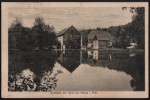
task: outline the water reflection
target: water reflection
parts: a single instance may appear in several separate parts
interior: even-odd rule
[[[55,58],[57,57],[56,52],[52,51],[51,53],[38,51],[34,52],[28,51],[25,53],[23,51],[19,52],[10,51],[12,52],[9,52],[14,54],[9,56],[9,67],[8,88],[9,86],[8,90],[11,91],[50,91],[56,88],[57,84],[57,75],[58,75],[63,72],[61,70],[57,70],[57,72],[54,72],[53,69],[55,62],[56,59]]]
[[[145,69],[144,65],[145,67],[144,58],[144,54],[136,54],[134,53],[134,56],[131,56],[133,53],[113,53],[101,52],[97,52],[99,53],[96,56],[98,56],[96,60],[94,56],[95,56],[94,54],[95,53],[98,51],[93,51],[93,55],[93,60],[92,58],[86,57],[86,52],[83,52],[84,55],[82,59],[82,64],[87,64],[91,66],[92,67],[101,67],[106,68],[120,72],[124,72],[131,76],[132,78],[129,83],[133,90],[138,91],[143,91],[145,86],[143,85],[145,84],[144,79],[145,75],[144,71]],[[88,56],[88,53],[87,54]]]
[[[66,51],[65,50],[65,55],[64,52],[64,51],[59,51],[62,52],[64,53],[60,53],[58,54],[60,54],[58,58],[57,57],[57,61],[61,64],[60,65],[65,68],[70,72],[72,73],[80,64],[80,51]]]
[[[130,90],[139,91],[143,91],[145,87],[144,78],[144,54],[136,54],[132,56],[128,53],[111,53],[103,51],[104,52],[94,51],[79,51],[75,50],[57,51],[53,50],[53,51],[17,51],[9,51],[9,78],[8,91],[44,91],[61,90],[59,91],[66,90],[78,90],[82,91],[83,90],[88,91],[92,90],[107,91],[132,91]]]
[[[91,67],[90,65],[86,64],[82,64],[72,73],[69,72],[64,69],[56,61],[57,67],[53,68],[64,70],[64,74],[63,74],[57,77],[59,78],[57,79],[62,80],[57,83],[58,85],[56,89],[56,90],[69,91],[90,91],[88,90],[95,91],[123,91],[121,90],[127,91],[131,91],[132,89],[132,87],[130,85],[130,81],[132,78],[131,76],[126,74],[127,73],[122,72],[118,72],[114,70],[109,70],[108,68],[100,67],[94,67],[96,66]]]

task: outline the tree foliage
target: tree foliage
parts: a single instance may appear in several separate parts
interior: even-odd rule
[[[145,16],[144,15],[145,11],[144,7],[139,7],[134,9],[135,15],[133,17],[132,26],[131,27],[133,30],[134,36],[137,42],[139,48],[140,48],[144,49],[145,47]]]
[[[9,35],[9,46],[12,50],[13,48],[16,49],[22,49],[20,50],[32,49],[36,48],[43,49],[49,48],[49,49],[53,48],[54,45],[57,45],[58,41],[56,35],[55,36],[55,31],[53,26],[46,25],[43,18],[42,17],[38,17],[36,18],[35,19],[34,26],[31,28],[25,27],[23,26],[21,21],[18,18],[15,20],[14,21],[10,27],[8,31]]]
[[[132,7],[128,8],[126,7],[121,8],[124,10],[127,9],[129,9],[130,12],[133,13],[132,20],[133,21],[125,25],[117,26],[113,26],[108,28],[107,30],[114,36],[118,39],[118,40],[115,45],[116,47],[123,48],[127,48],[125,47],[129,46],[130,42],[136,42],[138,46],[138,48],[142,49],[146,48],[144,47],[145,45],[145,25],[144,27],[145,23],[145,17],[144,15],[145,11],[144,7]]]
[[[14,49],[18,49],[20,44],[19,45],[20,38],[23,34],[22,35],[24,28],[20,19],[18,18],[16,18],[13,22],[8,30],[9,38],[9,47]]]

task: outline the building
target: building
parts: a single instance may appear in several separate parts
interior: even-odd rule
[[[93,49],[98,49],[99,47],[99,42],[97,36],[95,34],[93,42]]]
[[[81,47],[82,49],[86,49],[88,42],[88,35],[90,31],[88,30],[83,29],[79,31],[81,35]]]
[[[81,35],[79,31],[73,26],[68,27],[70,28],[65,29],[57,34],[57,37],[61,44],[61,49],[80,49],[81,45]]]
[[[93,29],[95,30],[91,30],[88,35],[88,43],[87,47],[93,49],[106,48],[110,46],[113,46],[111,45],[115,42],[115,38],[107,31],[99,30]]]

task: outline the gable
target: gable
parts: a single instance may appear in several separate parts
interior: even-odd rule
[[[80,35],[80,33],[74,26],[70,26],[69,28],[62,30],[59,34],[58,32],[57,37],[61,36],[65,34],[68,34],[73,33],[75,35]]]

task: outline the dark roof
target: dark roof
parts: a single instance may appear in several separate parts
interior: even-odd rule
[[[97,39],[100,40],[111,40],[115,38],[107,31],[99,30],[94,29],[96,30],[91,30],[91,31],[88,36],[88,39],[94,39],[95,36],[97,36]]]
[[[57,37],[62,35],[69,29],[65,29],[63,30],[57,34]]]
[[[68,28],[61,31],[57,34],[57,37],[64,35],[70,28],[72,29],[76,29],[74,30],[78,31],[73,25],[69,27]]]

